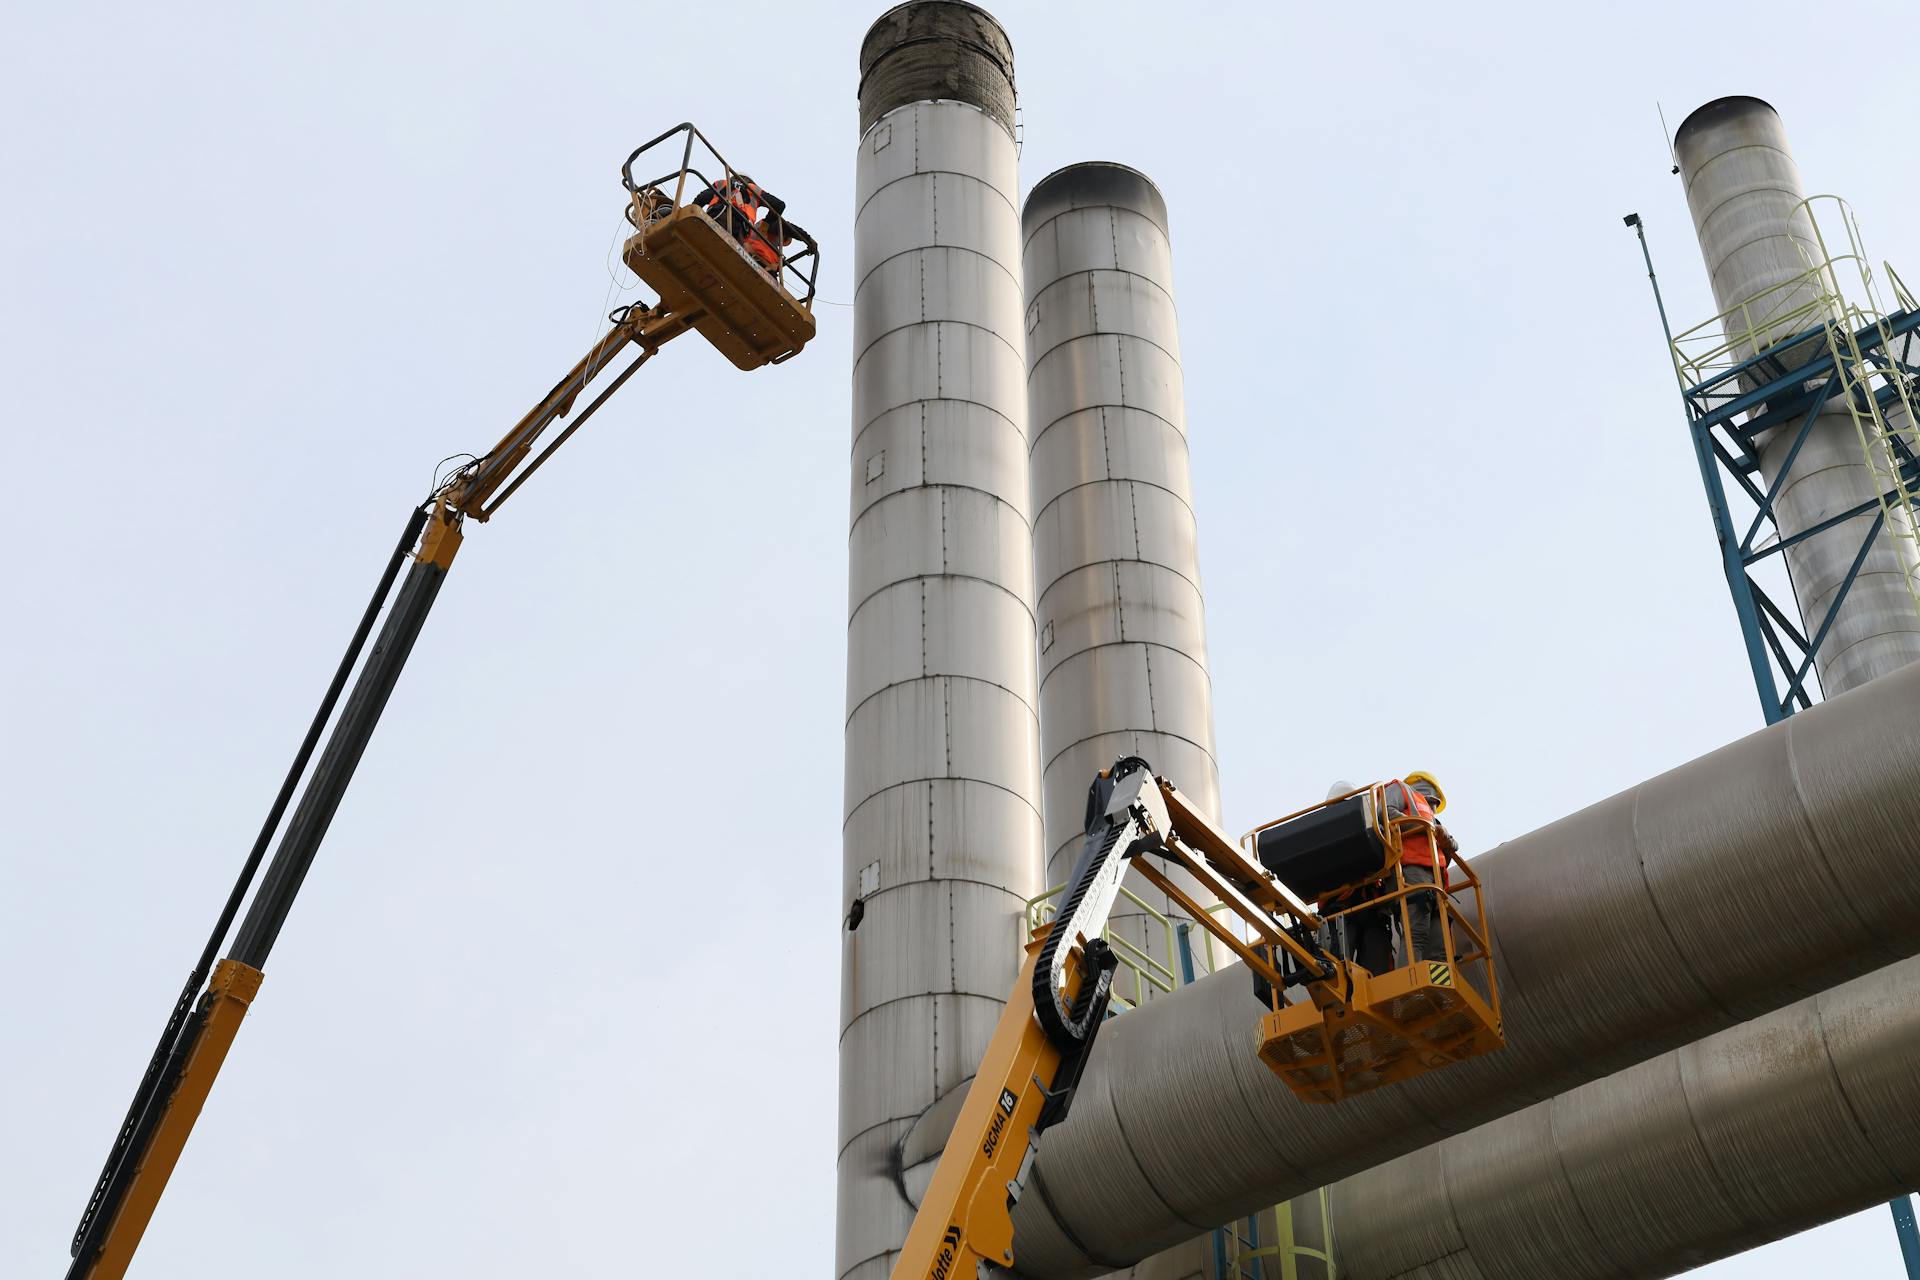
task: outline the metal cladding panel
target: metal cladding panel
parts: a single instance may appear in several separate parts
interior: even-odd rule
[[[844,867],[843,900],[849,902],[861,892],[863,875],[871,869],[874,890],[928,880],[960,880],[995,886],[1005,882],[1009,853],[1040,847],[1040,815],[1025,797],[977,781],[920,779],[881,791],[856,809],[845,825],[846,847],[863,851],[869,861]]]
[[[856,438],[852,471],[852,515],[856,521],[870,506],[902,490],[941,485],[980,490],[1007,502],[1025,521],[1028,503],[1023,491],[1027,470],[1026,445],[1016,423],[986,406],[962,401],[940,400],[914,402],[880,414]]]
[[[1018,200],[1017,152],[1007,131],[976,108],[959,102],[929,100],[900,107],[863,136],[856,172],[856,216],[865,213],[868,201],[883,188],[908,177],[944,173],[982,184],[997,194],[1010,213]],[[1017,253],[1005,261],[1017,267]]]
[[[1920,1083],[1920,959],[1909,959],[1344,1181],[1332,1189],[1340,1233],[1340,1272],[1354,1280],[1398,1280],[1449,1261],[1468,1264],[1490,1280],[1515,1280],[1547,1273],[1639,1278],[1669,1276],[1883,1201],[1913,1186],[1920,1119],[1910,1101]],[[1461,1234],[1407,1231],[1405,1224],[1452,1220]]]
[[[1027,525],[1018,510],[991,493],[954,486],[927,486],[894,494],[865,510],[850,536],[850,598],[855,612],[875,592],[908,579],[939,576],[961,576],[1000,585],[1023,602],[1033,599]]]
[[[904,998],[868,1010],[850,1024],[840,1037],[842,1054],[855,1054],[872,1068],[858,1081],[843,1072],[840,1091],[840,1141],[843,1148],[861,1134],[889,1121],[916,1118],[933,1102],[972,1077],[1004,1002],[1004,990],[991,999],[956,993]]]
[[[1799,174],[1777,113],[1759,98],[1735,97],[1708,103],[1683,122],[1675,137],[1676,155],[1717,304],[1723,312],[1768,293],[1749,315],[1769,342],[1810,327],[1810,318],[1787,319],[1784,314],[1815,299],[1813,284],[1792,285],[1811,265],[1801,250],[1815,243]],[[1915,552],[1881,532],[1818,655],[1817,670],[1822,690],[1831,697],[1920,658],[1920,625],[1903,577]],[[1789,539],[1832,516],[1879,497],[1879,487],[1845,406],[1819,415],[1774,505],[1782,539]],[[1868,526],[1865,517],[1786,549],[1784,553],[1808,631],[1824,617],[1837,586],[1847,575]],[[1780,475],[1797,432],[1782,428],[1761,444],[1761,476],[1771,485]],[[1825,349],[1810,341],[1795,352],[1809,358]],[[1781,314],[1781,322],[1767,326],[1766,317]]]
[[[1172,291],[1171,243],[1165,231],[1148,219],[1126,209],[1092,208],[1063,213],[1026,232],[1023,253],[1029,298],[1038,299],[1052,283],[1082,272],[1108,270],[1125,271]]]
[[[838,1162],[837,1223],[835,1275],[860,1280],[889,1280],[893,1255],[911,1225],[915,1207],[902,1192],[897,1148],[912,1126],[912,1120],[902,1119],[864,1132],[842,1147]]]
[[[865,916],[844,941],[840,1115],[843,1138],[837,1250],[839,1274],[884,1277],[909,1224],[919,1171],[901,1166],[901,1143],[938,1144],[922,1116],[973,1073],[1017,969],[1024,903],[1041,888],[1036,669],[1015,145],[1007,126],[981,109],[1011,113],[1011,53],[993,20],[972,5],[925,2],[888,11],[862,46],[862,134],[856,166],[853,408],[850,478],[848,717],[843,874],[847,901],[862,897]],[[901,101],[935,82],[974,102]]]
[[[887,686],[927,676],[952,675],[987,681],[1018,695],[1034,688],[1034,660],[1031,646],[1021,642],[1033,631],[1032,616],[1023,601],[999,584],[972,578],[943,576],[914,578],[882,589],[863,601],[849,625],[849,715],[863,701]]]
[[[1900,1189],[1920,1188],[1920,1110],[1913,1106],[1920,1084],[1920,963],[1909,959],[1816,996],[1822,1036],[1838,1083],[1879,1160],[1866,1166],[1886,1168]]]
[[[1122,334],[1155,344],[1177,362],[1179,355],[1176,311],[1166,286],[1126,271],[1096,270],[1054,281],[1033,298],[1027,310],[1027,346],[1030,364],[1037,370],[1051,353],[1064,344],[1093,333]]]
[[[1810,1184],[1827,1187],[1855,1180],[1859,1172],[1873,1170],[1886,1195],[1901,1189],[1854,1121],[1826,1053],[1816,999],[1756,1018],[1725,1034],[1721,1047],[1736,1046],[1735,1052],[1711,1052],[1696,1043],[1678,1051],[1695,1123],[1730,1194],[1748,1222],[1757,1223],[1792,1213]],[[1777,1159],[1782,1149],[1796,1153],[1790,1162]]]
[[[1633,1241],[1614,1228],[1598,1234],[1593,1247],[1620,1266],[1631,1253],[1686,1260],[1696,1238],[1739,1230],[1740,1212],[1718,1180],[1713,1159],[1696,1128],[1680,1054],[1674,1051],[1573,1091],[1520,1114],[1549,1113],[1558,1149],[1548,1156],[1567,1171],[1567,1193],[1594,1222],[1632,1224]],[[1517,1117],[1508,1117],[1462,1137],[1477,1148],[1471,1152],[1450,1140],[1433,1148],[1444,1154],[1449,1167],[1482,1163],[1480,1134],[1498,1129]],[[1642,1198],[1647,1187],[1663,1188],[1664,1204],[1647,1203]],[[1344,1197],[1346,1186],[1361,1186],[1376,1170],[1340,1184],[1335,1193]],[[1634,1124],[1622,1125],[1618,1109],[1625,1102],[1633,1107]],[[1431,1194],[1446,1195],[1445,1180],[1431,1188]],[[1364,1246],[1372,1244],[1364,1230],[1359,1235]],[[1672,1210],[1684,1203],[1684,1215]]]
[[[1001,264],[974,251],[958,248],[934,248],[892,257],[878,265],[864,283],[865,304],[856,311],[854,346],[857,367],[879,337],[905,327],[935,319],[981,326],[993,332],[1023,305],[1017,281]]]
[[[889,787],[932,778],[971,779],[1024,798],[1030,796],[1037,765],[1037,750],[1031,709],[1011,691],[979,680],[941,677],[892,686],[863,701],[847,724],[848,755],[845,796],[849,816],[870,798]],[[1009,849],[1004,865],[1010,875],[1025,862],[1026,853]],[[1028,887],[1009,883],[1006,887],[1017,890]]]
[[[1783,524],[1799,529],[1845,513],[1858,503],[1852,492],[1862,477],[1854,474],[1865,469],[1860,438],[1844,405],[1823,413],[1803,444],[1775,502]],[[1796,577],[1795,586],[1809,605],[1828,600],[1844,580],[1871,517],[1857,517],[1847,525],[1852,531],[1852,541],[1840,536],[1835,545],[1844,544],[1846,553],[1810,561],[1807,567],[1808,577],[1804,582]],[[1761,452],[1761,464],[1775,475],[1793,443],[1794,431],[1775,433]],[[1870,556],[1860,572],[1885,571],[1878,562],[1887,558]]]
[[[1158,345],[1128,334],[1095,333],[1065,341],[1034,361],[1029,394],[1029,420],[1035,437],[1065,416],[1099,403],[1132,407],[1158,416],[1179,428],[1184,421],[1182,375],[1177,358]]]
[[[898,255],[912,253],[922,257],[929,248],[953,248],[977,254],[1004,267],[1017,262],[1017,240],[1006,217],[1007,205],[1004,196],[988,183],[971,176],[949,173],[923,173],[901,178],[878,189],[862,206],[857,217],[854,274],[858,289],[867,287],[876,268]]]
[[[855,1011],[872,1009],[907,997],[956,993],[1003,1001],[1016,975],[1024,900],[998,887],[975,882],[919,880],[869,894],[866,919],[850,940],[842,973],[842,1031]]]
[[[991,682],[1025,700],[1035,687],[1035,655],[1029,639],[1033,631],[1032,613],[1025,603],[1005,587],[968,578],[947,576],[925,580],[924,631],[919,639],[928,673],[960,668],[971,661],[975,678]],[[971,658],[974,653],[991,654],[989,662]],[[1012,642],[1016,635],[1021,642],[1016,648]]]
[[[840,1034],[840,1053],[864,1064],[862,1073],[841,1072],[839,1104],[839,1135],[842,1148],[859,1135],[887,1121],[913,1118],[939,1095],[935,1091],[934,996],[927,996],[885,1004],[861,1011]],[[857,940],[858,932],[848,935],[848,946]]]
[[[1196,527],[1193,512],[1180,495],[1130,480],[1082,485],[1038,506],[1042,511],[1033,528],[1035,572],[1042,595],[1064,576],[1089,564],[1134,560],[1159,564],[1198,583]]]
[[[1587,1055],[1615,1053],[1617,1028],[1628,1018],[1659,1026],[1684,1020],[1711,1000],[1688,966],[1689,948],[1668,934],[1659,903],[1649,897],[1636,845],[1637,790],[1610,798],[1475,860],[1484,881],[1495,858],[1502,878],[1488,893],[1490,921],[1498,919],[1496,942],[1505,1021],[1517,1029],[1553,1024],[1559,1034],[1542,1038],[1519,1032],[1480,1069],[1505,1075],[1516,1089],[1526,1081],[1543,1081],[1532,1096],[1545,1096],[1556,1081],[1583,1072]],[[1623,984],[1606,942],[1623,934],[1640,940],[1634,980]],[[1534,841],[1547,848],[1582,851],[1579,862],[1507,856],[1516,845],[1532,848]],[[1521,902],[1551,909],[1513,912]]]
[[[1173,570],[1139,561],[1114,561],[1085,566],[1061,576],[1041,597],[1036,611],[1047,618],[1051,628],[1042,634],[1041,685],[1061,663],[1087,649],[1126,641],[1175,649],[1205,665],[1206,643],[1202,600],[1198,585]]]
[[[1690,936],[1714,938],[1713,946],[1688,948],[1687,968],[1720,1008],[1738,1018],[1779,1006],[1783,997],[1815,993],[1869,964],[1893,959],[1895,953],[1876,941],[1834,879],[1818,846],[1810,848],[1800,822],[1802,808],[1792,788],[1799,743],[1788,734],[1750,739],[1737,754],[1745,757],[1708,787],[1688,786],[1671,774],[1651,780],[1637,790],[1639,817],[1648,819],[1636,842],[1641,871],[1664,916],[1701,922],[1703,932]],[[1737,873],[1708,878],[1697,874],[1703,858],[1729,833],[1739,833]],[[1831,961],[1787,968],[1774,959],[1783,951],[1802,956],[1832,950]],[[1903,896],[1920,907],[1920,884]],[[1804,909],[1809,902],[1823,905],[1818,913]]]
[[[1024,421],[1023,399],[1019,394],[1023,372],[1018,355],[1002,338],[971,324],[952,321],[931,321],[884,334],[864,354],[854,377],[853,396],[856,431],[863,428],[884,412],[920,401],[955,400],[983,405],[1017,424]]]
[[[1445,1187],[1444,1145],[1435,1143],[1330,1187],[1330,1210],[1334,1219],[1339,1275],[1398,1276],[1414,1275],[1422,1260],[1468,1257],[1465,1239],[1450,1207],[1439,1203]],[[1348,1195],[1364,1180],[1378,1185],[1379,1191],[1369,1191],[1369,1201],[1376,1195],[1396,1195],[1392,1230],[1367,1230],[1365,1221],[1354,1218]],[[1296,1197],[1292,1203],[1299,1206],[1307,1197]],[[1358,1247],[1350,1236],[1358,1236]]]
[[[1920,616],[1908,591],[1904,567],[1913,543],[1899,543],[1882,532],[1863,563],[1822,646],[1817,667],[1822,690],[1830,694],[1852,688],[1920,657]],[[1782,532],[1811,528],[1877,496],[1878,481],[1863,457],[1859,435],[1845,407],[1822,414],[1802,448],[1775,504]],[[1824,619],[1874,518],[1863,514],[1786,551],[1804,618]],[[1778,474],[1793,443],[1794,432],[1777,434],[1761,450],[1762,473],[1769,478]],[[1904,511],[1895,516],[1905,524]]]
[[[1574,1280],[1605,1280],[1615,1272],[1570,1195],[1565,1175],[1554,1158],[1554,1139],[1551,1108],[1543,1106],[1510,1116],[1511,1122],[1489,1127],[1485,1157],[1464,1170],[1447,1170],[1460,1187],[1463,1204],[1455,1212],[1468,1249],[1483,1259],[1493,1241],[1501,1241],[1527,1275],[1551,1274]]]
[[[1057,666],[1041,694],[1041,722],[1057,718],[1057,729],[1049,727],[1046,740],[1061,752],[1084,740],[1102,735],[1113,724],[1136,725],[1138,731],[1183,738],[1204,750],[1211,734],[1209,673],[1191,657],[1175,650],[1134,643],[1109,645],[1085,650]]]
[[[1031,456],[1033,492],[1059,496],[1078,486],[1102,480],[1136,480],[1187,498],[1192,494],[1188,443],[1178,427],[1144,411],[1118,406],[1098,406],[1065,416],[1035,435]]]
[[[1256,1007],[1244,973],[1221,973],[1118,1019],[1106,1032],[1083,1085],[1112,1101],[1053,1130],[1037,1164],[1065,1218],[1061,1229],[1034,1238],[1075,1237],[1107,1264],[1144,1256],[1193,1223],[1219,1223],[1425,1144],[1442,1128],[1459,1132],[1576,1084],[1729,1027],[1743,1010],[1788,1003],[1799,975],[1860,973],[1886,954],[1910,956],[1920,949],[1920,863],[1913,858],[1911,804],[1920,780],[1920,670],[1911,665],[1854,694],[1840,696],[1600,804],[1479,856],[1512,1043],[1502,1052],[1327,1109],[1304,1106],[1253,1057]],[[1834,883],[1794,904],[1807,923],[1778,929],[1779,917],[1739,917],[1728,868],[1781,856],[1773,843],[1791,836],[1806,863],[1833,869]],[[1149,1181],[1129,1202],[1149,1191],[1180,1210],[1126,1220],[1099,1212],[1091,1186],[1129,1168]],[[1773,946],[1750,960],[1746,988],[1732,989],[1715,953],[1741,928],[1768,934]],[[1101,1268],[1084,1254],[1027,1248],[1020,1269],[1031,1280],[1094,1275]],[[1715,797],[1751,788],[1782,798],[1730,813]],[[1151,1055],[1170,1042],[1195,1046],[1178,1071],[1156,1068]],[[1234,1144],[1181,1140],[1224,1125],[1257,1137]],[[1870,926],[1878,946],[1862,948],[1861,888],[1878,896]],[[1914,1003],[1914,973],[1907,968],[1890,980],[1905,1006]],[[1186,1190],[1200,1181],[1236,1189],[1200,1204]],[[1613,1125],[1627,1131],[1635,1114],[1633,1099],[1612,1105]],[[1764,1099],[1764,1071],[1731,1077]],[[1043,1209],[1023,1201],[1015,1215],[1020,1224]]]

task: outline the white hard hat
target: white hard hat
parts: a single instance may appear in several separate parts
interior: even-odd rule
[[[1332,783],[1324,799],[1331,800],[1357,790],[1353,783],[1343,780]]]

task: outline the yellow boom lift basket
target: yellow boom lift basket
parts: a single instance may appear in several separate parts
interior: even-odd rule
[[[623,180],[631,195],[626,217],[635,230],[622,249],[625,264],[658,295],[664,309],[698,318],[692,326],[739,369],[780,363],[798,353],[816,333],[812,307],[818,266],[818,246],[809,235],[776,213],[752,222],[730,203],[720,203],[717,219],[698,203],[710,192],[729,189],[739,176],[691,123],[683,123],[636,149],[623,167]],[[634,163],[673,140],[682,142],[677,167],[650,179],[635,179]],[[754,236],[773,247],[779,258],[778,266],[764,266],[750,255],[741,242]]]
[[[1262,1019],[1259,1056],[1301,1099],[1329,1103],[1498,1049],[1505,1044],[1499,997],[1488,944],[1484,902],[1477,877],[1466,861],[1452,858],[1436,884],[1409,883],[1400,859],[1406,837],[1422,833],[1437,847],[1439,835],[1418,815],[1390,811],[1388,791],[1400,783],[1384,783],[1355,791],[1255,828],[1240,843],[1286,881],[1292,872],[1297,892],[1328,902],[1347,890],[1378,884],[1366,900],[1321,914],[1322,921],[1334,925],[1362,911],[1388,909],[1399,922],[1403,949],[1398,967],[1380,975],[1350,964],[1351,992],[1337,993],[1315,983],[1309,999],[1286,1003],[1281,995],[1269,992],[1270,1011]],[[1436,899],[1435,928],[1445,959],[1423,961],[1410,955],[1409,902],[1418,894]],[[1344,848],[1345,859],[1330,853]]]

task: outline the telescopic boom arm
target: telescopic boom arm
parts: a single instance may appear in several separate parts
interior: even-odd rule
[[[124,1274],[263,976],[262,970],[457,552],[467,517],[485,521],[525,479],[667,341],[683,332],[698,318],[637,309],[616,314],[614,328],[488,453],[461,468],[413,511],[204,950],[176,1003],[76,1230],[67,1280],[116,1280]],[[282,839],[225,957],[213,963],[264,856],[381,611],[391,601],[388,616],[363,665]],[[569,413],[576,400],[630,343],[642,349],[537,456],[531,452],[545,430]]]
[[[787,293],[779,271],[762,270],[709,217],[650,188],[635,191],[630,216],[644,203],[654,216],[627,240],[622,256],[662,296],[653,306],[624,306],[612,314],[610,331],[489,451],[452,471],[408,517],[406,525],[214,927],[170,1014],[74,1234],[67,1280],[118,1280],[124,1274],[260,983],[269,954],[431,609],[471,519],[484,522],[627,381],[670,340],[695,328],[740,369],[755,368],[792,357],[814,334],[810,303],[818,253],[812,241],[780,265],[792,271],[799,256],[810,258],[805,299]],[[350,678],[354,684],[226,955],[215,962]],[[678,190],[684,188],[698,130],[684,123],[636,152],[684,137]],[[639,350],[576,414],[573,407],[631,345]],[[388,614],[363,664],[360,657],[383,609]],[[572,416],[537,453],[543,435]]]

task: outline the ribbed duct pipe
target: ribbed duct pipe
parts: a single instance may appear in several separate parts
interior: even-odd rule
[[[861,46],[860,137],[856,181],[852,486],[843,901],[861,901],[859,927],[843,935],[836,1275],[871,1280],[886,1278],[948,1124],[934,1105],[973,1075],[1016,972],[1024,901],[1041,890],[1035,660],[1012,58],[1007,36],[988,14],[966,3],[910,3],[885,13]]]
[[[1125,754],[1141,755],[1218,819],[1218,780],[1166,208],[1160,192],[1143,174],[1115,163],[1082,163],[1057,171],[1036,184],[1022,214],[1031,477],[1040,657],[1040,726],[1043,808],[1048,884],[1065,883],[1083,840],[1086,790],[1098,771]],[[1110,932],[1177,975],[1170,931],[1123,897],[1112,914]],[[1134,877],[1127,887],[1164,916],[1179,914],[1165,895]],[[1129,1003],[1152,998],[1154,989],[1123,974],[1115,991]]]
[[[1920,866],[1914,862],[1913,797],[1920,792],[1920,665],[1885,675],[1872,690],[1846,694],[1477,858],[1486,889],[1510,1045],[1502,1052],[1329,1108],[1301,1103],[1255,1059],[1255,1007],[1245,975],[1228,971],[1119,1019],[1105,1032],[1067,1122],[1051,1133],[1017,1217],[1021,1272],[1032,1280],[1066,1280],[1120,1267],[1201,1231],[1833,986],[1920,951]]]
[[[1920,1183],[1920,958],[1909,959],[1351,1178],[1333,1188],[1336,1222],[1354,1225],[1340,1237],[1340,1275],[1348,1280],[1647,1280],[1669,1276],[1888,1200]]]
[[[1817,296],[1812,283],[1793,284],[1810,270],[1805,252],[1816,248],[1812,224],[1801,204],[1806,196],[1778,114],[1757,97],[1728,97],[1704,105],[1683,121],[1674,138],[1675,151],[1716,302],[1723,312],[1759,298],[1751,312],[1766,345],[1816,324],[1818,317],[1784,318]],[[1822,691],[1829,697],[1920,658],[1920,618],[1906,584],[1913,544],[1891,538],[1883,528],[1844,601],[1815,661]],[[1880,489],[1846,405],[1832,402],[1822,414],[1787,469],[1797,430],[1783,427],[1762,443],[1759,454],[1761,477],[1770,486],[1788,469],[1774,504],[1783,541],[1860,504],[1878,501]],[[1874,518],[1868,513],[1788,548],[1784,553],[1808,632],[1826,615]],[[1753,355],[1753,344],[1742,344],[1739,355]],[[1825,349],[1811,344],[1807,359]]]

